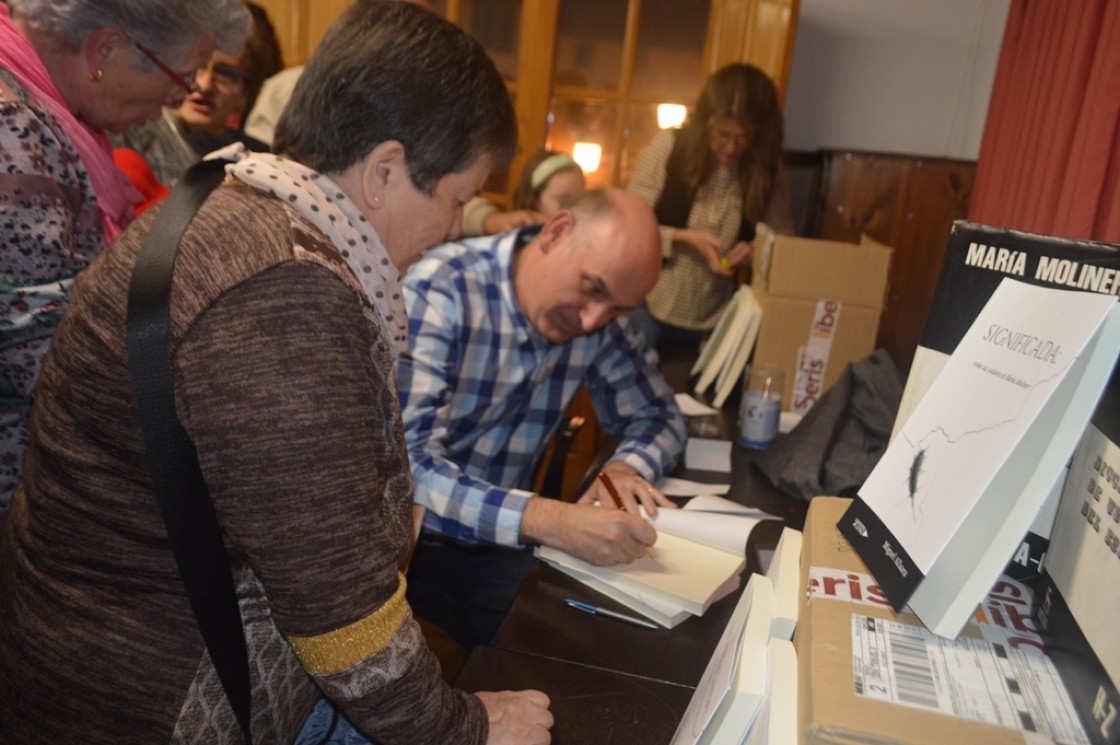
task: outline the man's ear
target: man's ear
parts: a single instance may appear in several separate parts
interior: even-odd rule
[[[403,184],[410,183],[410,178],[404,147],[398,140],[388,140],[380,143],[363,158],[360,173],[363,196],[371,210],[381,209],[391,197],[392,192]]]
[[[550,218],[542,227],[537,239],[537,243],[545,253],[562,244],[565,237],[571,233],[575,225],[575,218],[572,212],[566,209],[561,209]]]

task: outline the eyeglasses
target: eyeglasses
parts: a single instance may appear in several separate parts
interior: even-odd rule
[[[137,42],[134,42],[136,48],[177,86],[188,94],[193,93],[198,91],[198,87],[194,80],[174,71],[151,50]]]
[[[711,143],[717,147],[723,147],[728,145],[732,145],[736,148],[745,148],[750,144],[751,138],[749,134],[741,130],[737,131],[730,131],[714,126],[709,128]]]
[[[245,71],[229,65],[220,63],[215,64],[213,63],[208,66],[197,71],[197,76],[206,73],[214,83],[222,87],[231,88],[239,84],[248,84],[250,81],[250,75]]]

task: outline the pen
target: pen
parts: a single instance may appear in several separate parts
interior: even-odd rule
[[[591,614],[605,616],[643,627],[653,629],[659,628],[654,624],[645,620],[599,607],[588,603],[569,598],[565,598],[563,602],[570,606]]]
[[[622,510],[624,507],[619,495],[610,477],[604,472],[599,472],[598,477],[603,483],[616,508]]]
[[[598,478],[602,481],[608,492],[616,508],[620,510],[625,509],[618,493],[611,479],[604,471],[598,473]],[[645,554],[647,557],[652,556],[652,546],[645,546]]]

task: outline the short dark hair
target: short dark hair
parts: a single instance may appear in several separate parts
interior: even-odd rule
[[[290,157],[320,172],[340,172],[358,162],[380,143],[394,139],[403,145],[414,186],[430,195],[442,177],[468,169],[481,155],[489,158],[492,170],[505,168],[515,152],[517,135],[516,118],[503,79],[481,44],[457,26],[414,3],[359,0],[334,22],[307,64],[278,123],[273,148],[276,153]]]

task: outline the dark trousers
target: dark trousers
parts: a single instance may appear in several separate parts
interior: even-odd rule
[[[655,318],[649,310],[644,301],[628,313],[630,326],[638,331],[644,336],[647,346],[656,349],[661,353],[663,344],[673,344],[694,343],[698,345],[703,338],[705,332],[681,328],[667,324]]]
[[[421,536],[412,558],[408,573],[407,599],[415,615],[428,621],[445,631],[468,652],[476,645],[489,643],[499,627],[519,588],[535,561],[532,550],[490,546],[465,546],[441,539]]]

